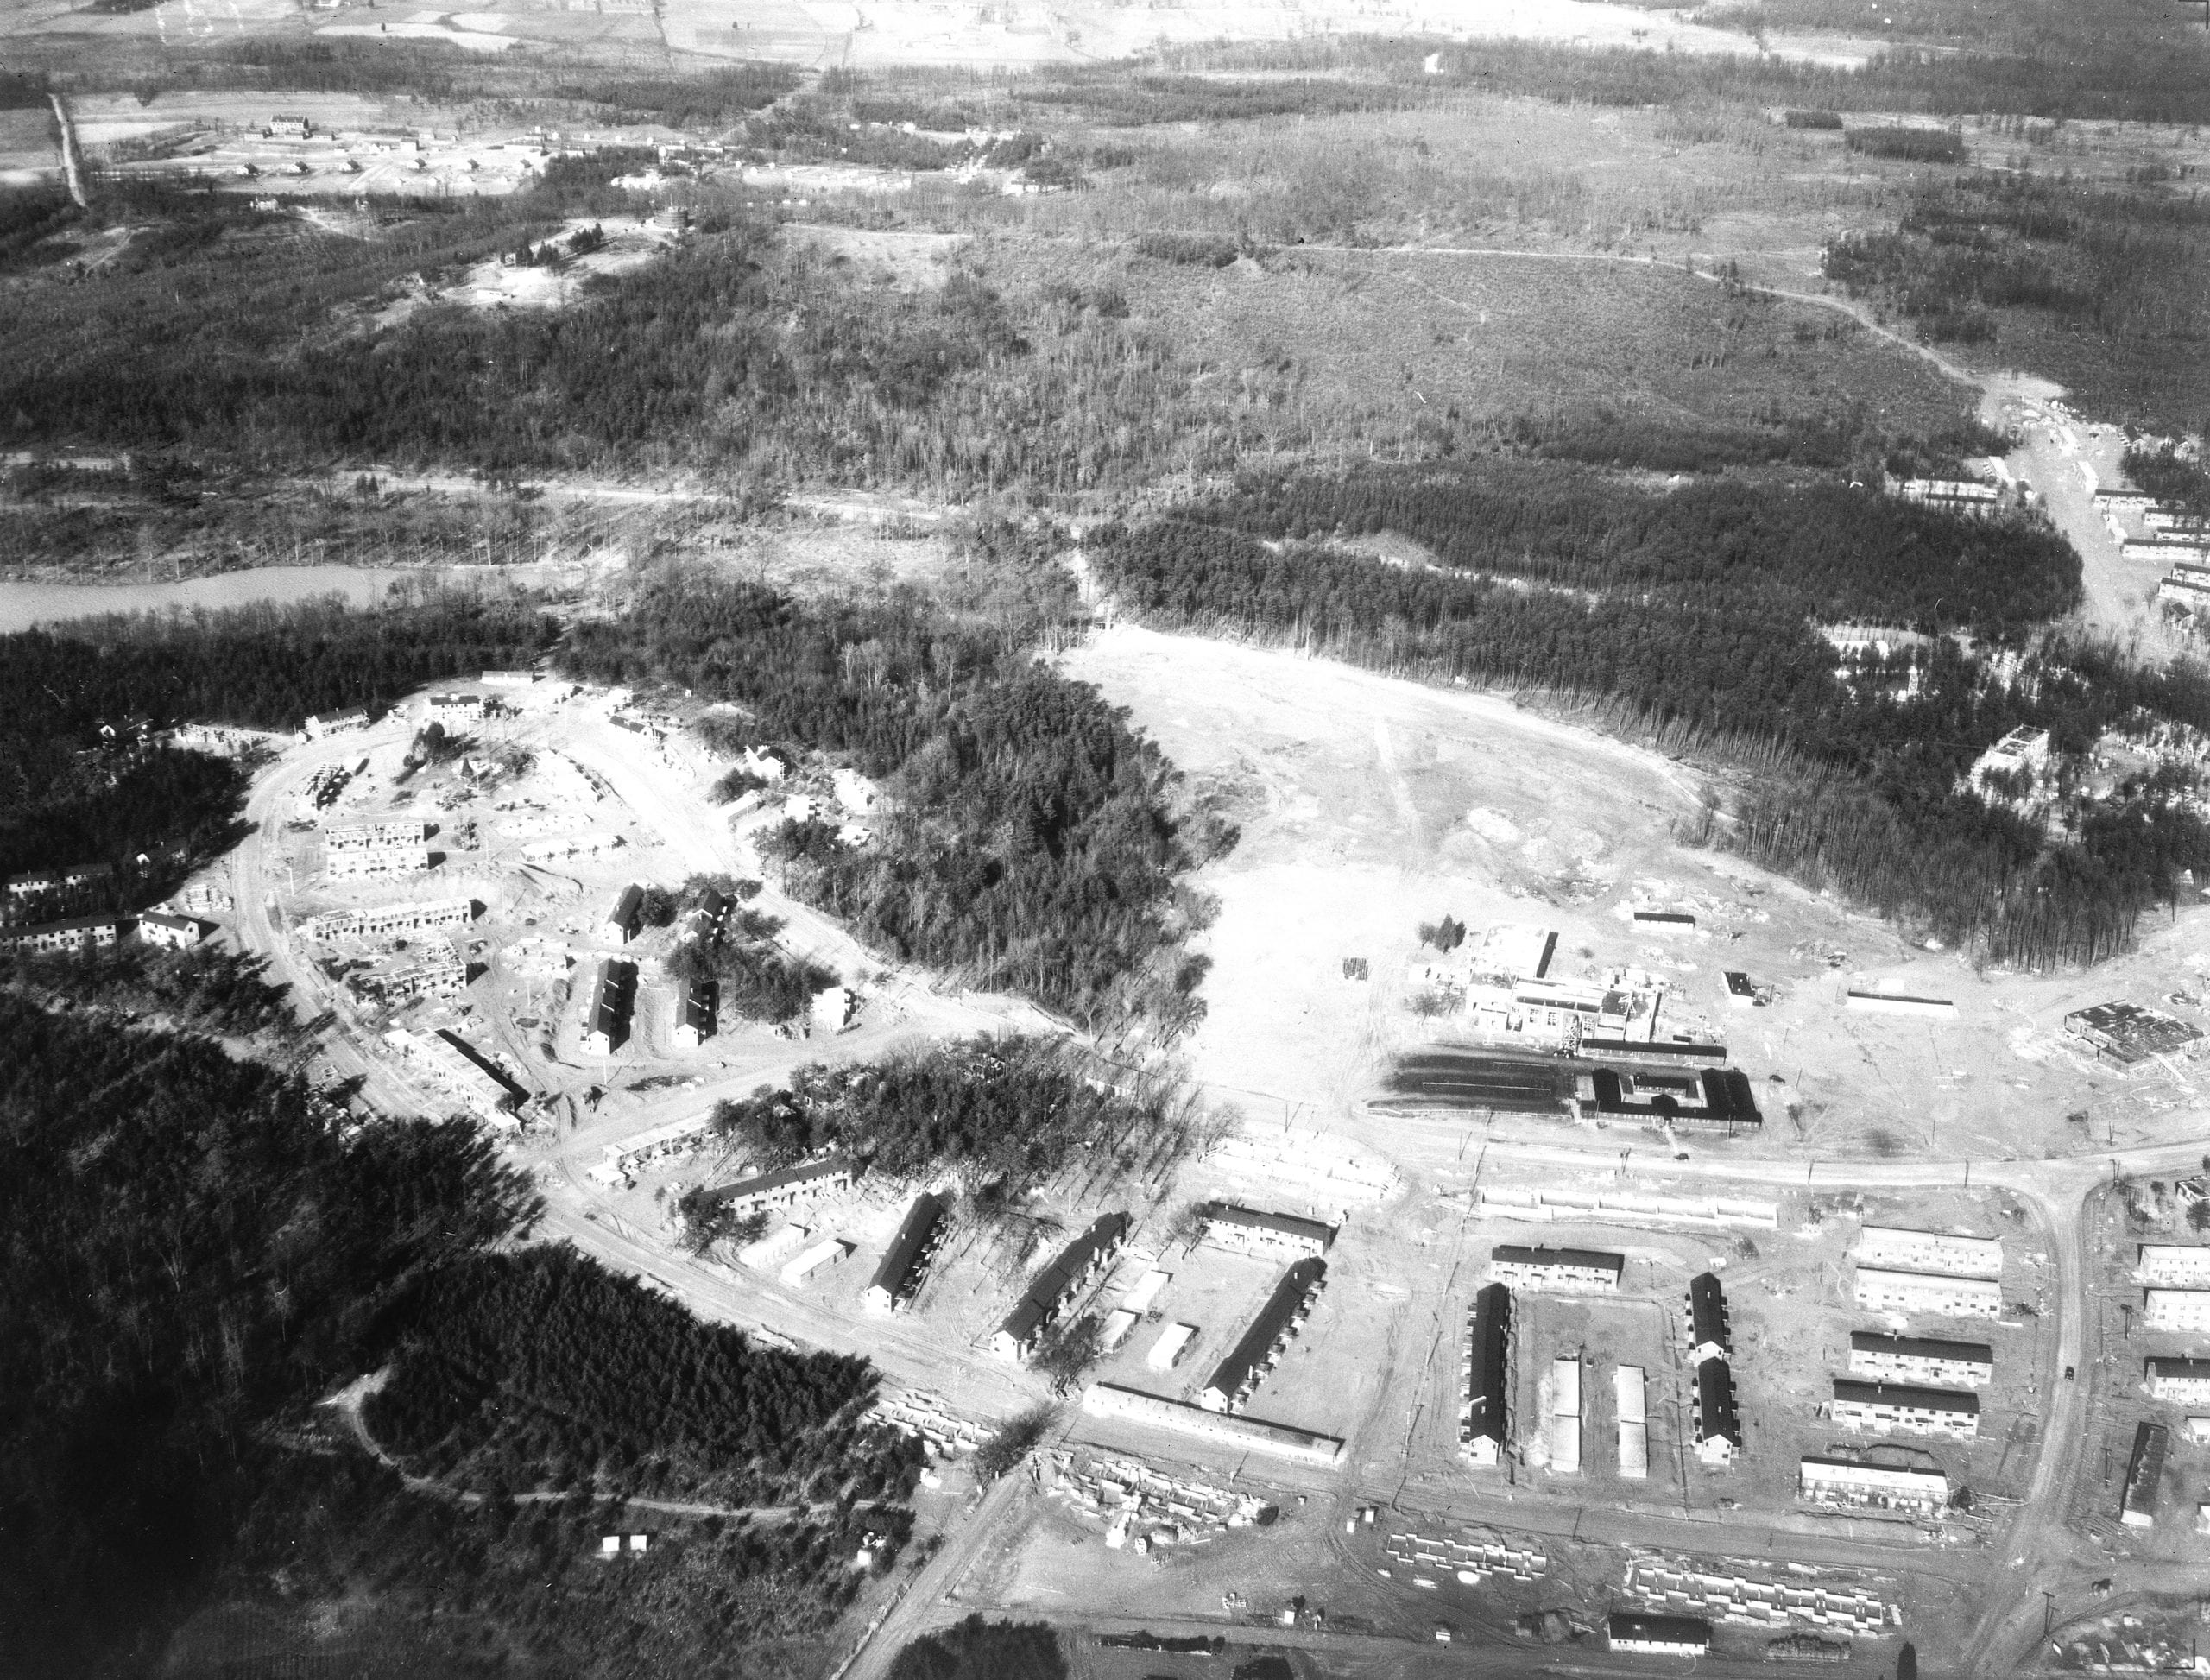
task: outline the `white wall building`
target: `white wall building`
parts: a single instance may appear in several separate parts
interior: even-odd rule
[[[1860,1266],[1856,1273],[1855,1304],[1867,1311],[1924,1314],[1959,1317],[1999,1318],[2002,1308],[2000,1285],[1993,1279],[1875,1269]]]
[[[1862,1228],[1853,1255],[1859,1266],[1886,1270],[1946,1274],[1949,1276],[2000,1279],[2003,1265],[2000,1239],[1972,1237],[1868,1225]]]

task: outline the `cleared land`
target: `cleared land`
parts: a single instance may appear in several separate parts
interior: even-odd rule
[[[1910,947],[1893,927],[1727,856],[1676,845],[1669,831],[1695,812],[1700,783],[1678,764],[1486,696],[1421,688],[1291,654],[1119,626],[1067,655],[1065,668],[1120,701],[1242,830],[1242,843],[1198,876],[1222,909],[1202,948],[1212,959],[1208,1017],[1186,1047],[1195,1073],[1254,1115],[1319,1116],[1364,1142],[1411,1123],[1363,1115],[1397,1052],[1422,1040],[1419,925],[1450,914],[1471,927],[1528,922],[1559,932],[1553,976],[1573,977],[1630,964],[1664,980],[1669,1023],[1711,1026],[1752,1080],[1765,1121],[1761,1139],[1687,1147],[1809,1159],[1836,1154],[2056,1157],[2187,1137],[2203,1072],[2187,1057],[2116,1071],[2063,1031],[2064,1015],[2107,998],[2152,1002],[2201,1025],[2207,960],[2195,950],[2203,910],[2192,906],[2168,925],[2144,925],[2141,949],[2082,975],[1977,973],[1963,957]],[[1955,1014],[1938,1020],[1851,1010],[1852,989],[1952,999]],[[1694,930],[1658,938],[1630,925],[1632,906],[1692,914]],[[1737,1011],[1727,1004],[1725,970],[1745,971],[1772,997],[1769,1006]],[[1565,1121],[1498,1116],[1494,1135],[1556,1135]],[[1343,959],[1363,957],[1370,979],[1345,979]]]

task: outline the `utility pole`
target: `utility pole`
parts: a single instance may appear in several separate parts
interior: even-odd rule
[[[2042,1589],[2042,1595],[2045,1600],[2044,1616],[2043,1641],[2048,1643],[2053,1623],[2054,1594],[2047,1589]]]

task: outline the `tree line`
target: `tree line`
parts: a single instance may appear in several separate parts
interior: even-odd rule
[[[416,1470],[481,1487],[617,1489],[744,1506],[848,1497],[897,1500],[909,1492],[915,1445],[862,1421],[875,1381],[864,1361],[830,1354],[799,1355],[755,1345],[733,1328],[703,1323],[668,1298],[562,1246],[474,1256],[432,1277],[407,1308],[388,1382],[365,1405],[363,1418],[379,1442]]]
[[[2035,824],[1961,786],[1978,755],[2015,725],[2048,727],[2059,753],[2083,753],[2105,729],[2136,711],[2189,723],[2207,715],[2201,673],[2137,671],[2113,647],[2081,641],[2049,645],[2026,659],[2015,683],[1996,684],[1946,635],[1890,672],[1844,665],[1813,617],[2023,635],[2029,613],[2060,611],[2077,590],[2077,559],[2045,530],[1994,523],[1967,533],[1945,516],[1839,488],[1648,497],[1652,510],[1630,521],[1606,512],[1607,487],[1591,483],[1587,508],[1529,495],[1515,468],[1374,471],[1242,491],[1189,521],[1101,530],[1089,552],[1098,578],[1127,609],[1164,624],[1283,641],[1402,677],[1529,691],[1620,731],[1754,773],[1730,827],[1712,811],[1698,837],[1734,843],[1758,861],[1813,879],[2009,962],[2093,961],[2126,945],[2141,911],[2171,896],[2178,869],[2210,868],[2210,837],[2182,788],[2152,778],[2122,788],[2054,846]],[[1431,545],[1445,564],[1427,569],[1383,565],[1327,545],[1335,534],[1387,528]],[[1900,666],[1918,660],[1917,692],[1904,692]],[[1897,551],[1915,554],[1915,572],[1896,566]]]
[[[0,1603],[15,1672],[60,1676],[150,1667],[174,1623],[198,1601],[242,1511],[252,1502],[258,1431],[374,1363],[381,1321],[424,1276],[480,1247],[528,1231],[536,1216],[535,1197],[471,1126],[405,1120],[344,1127],[296,1081],[203,1040],[117,1029],[104,1016],[58,1014],[12,992],[0,992],[0,1243],[10,1284],[0,1305],[0,1336],[19,1364],[0,1403],[0,1502],[8,1512]]]
[[[1013,1205],[1086,1153],[1096,1152],[1106,1176],[1151,1169],[1177,1153],[1186,1140],[1183,1112],[1170,1092],[1124,1091],[1100,1084],[1061,1045],[1032,1038],[1007,1036],[942,1043],[916,1053],[874,1064],[805,1066],[795,1071],[786,1089],[764,1086],[748,1098],[717,1104],[711,1124],[717,1134],[742,1142],[762,1165],[790,1165],[833,1151],[867,1159],[869,1171],[906,1180],[923,1180],[946,1171],[960,1173],[980,1206]]]
[[[383,703],[427,681],[531,662],[557,632],[549,618],[450,596],[417,606],[359,612],[332,602],[86,619],[0,637],[0,875],[104,859],[118,865],[124,881],[152,888],[236,843],[247,778],[234,760],[138,744],[134,718],[158,729],[177,722],[218,722],[275,730],[296,730],[309,715]]]

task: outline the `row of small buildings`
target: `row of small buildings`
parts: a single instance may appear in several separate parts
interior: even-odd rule
[[[211,925],[191,918],[149,910],[130,916],[97,913],[29,925],[0,925],[0,951],[21,956],[72,955],[114,946],[127,934],[134,935],[142,944],[169,949],[189,949],[200,944],[212,930]]]

